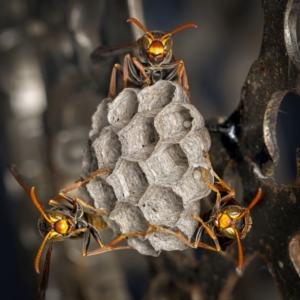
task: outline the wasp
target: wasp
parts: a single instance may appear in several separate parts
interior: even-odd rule
[[[44,238],[42,243],[37,253],[34,265],[36,272],[40,274],[39,265],[40,259],[47,240],[50,242],[47,253],[42,274],[40,281],[38,295],[38,299],[43,300],[45,296],[48,282],[50,266],[51,254],[54,242],[61,241],[68,239],[74,239],[83,238],[83,245],[82,256],[88,256],[115,250],[130,249],[130,246],[121,246],[115,247],[114,245],[126,238],[132,236],[149,234],[152,232],[135,232],[131,234],[121,235],[112,241],[105,247],[99,233],[108,226],[103,219],[85,211],[87,210],[100,215],[107,214],[107,211],[97,209],[89,205],[84,201],[77,197],[68,195],[70,192],[83,185],[97,176],[111,171],[107,169],[101,170],[94,173],[89,177],[83,180],[66,187],[60,191],[58,195],[48,202],[52,207],[46,211],[35,195],[35,187],[29,188],[28,186],[16,169],[15,164],[8,167],[12,174],[18,182],[29,195],[33,203],[42,215],[38,221],[38,227],[39,231]],[[91,234],[100,248],[92,251],[88,251]]]
[[[244,207],[234,199],[235,191],[230,187],[213,171],[214,177],[219,181],[215,184],[211,184],[206,177],[205,174],[211,170],[205,168],[202,172],[202,177],[208,185],[216,194],[216,201],[213,209],[207,212],[203,213],[200,217],[195,215],[191,215],[192,218],[199,221],[200,225],[196,233],[194,242],[190,242],[181,232],[177,232],[149,223],[149,226],[158,230],[163,231],[176,236],[186,244],[192,248],[197,248],[199,247],[219,252],[220,250],[225,251],[232,243],[237,242],[238,256],[238,262],[236,270],[239,275],[241,274],[244,260],[241,239],[244,239],[250,230],[252,225],[252,219],[250,213],[250,211],[260,199],[263,191],[259,188],[255,197],[251,202],[248,207]],[[212,239],[214,246],[201,242],[204,233],[207,233],[210,238]],[[222,192],[224,196],[220,196]]]
[[[116,95],[116,81],[117,71],[123,74],[124,88],[126,88],[129,84],[134,86],[143,88],[153,84],[160,80],[167,80],[174,81],[182,85],[189,97],[189,89],[187,76],[183,60],[176,61],[173,55],[172,46],[173,42],[171,36],[176,33],[187,28],[192,27],[197,28],[196,24],[192,23],[187,23],[175,29],[169,33],[165,33],[157,30],[149,31],[137,20],[134,18],[129,18],[126,22],[133,22],[146,33],[135,42],[131,43],[113,46],[105,46],[99,47],[92,53],[91,57],[92,61],[97,62],[115,54],[119,54],[124,49],[136,48],[136,57],[131,57],[129,53],[125,55],[123,66],[116,64],[113,66],[110,83],[108,98],[114,99]]]

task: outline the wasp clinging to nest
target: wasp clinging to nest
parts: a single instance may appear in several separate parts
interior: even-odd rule
[[[139,21],[134,18],[129,18],[126,22],[133,22],[146,33],[135,42],[121,45],[99,47],[92,53],[91,58],[95,63],[115,54],[119,54],[124,49],[136,48],[136,57],[131,57],[130,54],[125,55],[123,67],[119,64],[115,64],[112,71],[108,97],[113,99],[116,95],[116,81],[117,71],[123,74],[124,88],[129,86],[144,87],[154,84],[159,80],[168,80],[177,82],[183,86],[188,96],[189,96],[189,89],[187,76],[183,60],[176,61],[173,55],[172,46],[172,41],[171,36],[180,31],[190,27],[198,27],[193,23],[187,23],[175,29],[169,33],[164,33],[158,30],[148,31]]]
[[[99,233],[108,226],[99,215],[107,214],[106,210],[99,210],[89,205],[78,197],[67,195],[72,191],[88,182],[97,176],[111,171],[106,169],[97,171],[83,181],[77,182],[61,190],[58,195],[49,201],[49,205],[54,206],[46,211],[36,197],[34,187],[29,188],[26,183],[17,171],[16,167],[12,164],[9,168],[13,176],[29,195],[32,201],[41,214],[41,216],[38,221],[38,228],[41,234],[44,238],[36,256],[34,265],[37,273],[40,273],[39,268],[39,262],[44,248],[47,241],[50,242],[45,261],[39,286],[38,300],[44,300],[47,287],[49,275],[51,255],[54,242],[69,239],[74,239],[83,238],[83,247],[82,252],[83,256],[88,256],[115,250],[130,249],[130,246],[113,246],[126,238],[138,235],[146,235],[153,232],[135,232],[131,234],[121,235],[105,246],[102,241]],[[92,251],[88,251],[91,234],[99,246],[99,248]],[[95,213],[87,213],[87,211]]]
[[[214,172],[213,173],[218,182],[212,185],[204,175],[211,170],[204,169],[202,172],[202,177],[208,185],[216,194],[216,201],[213,209],[207,212],[203,213],[200,217],[195,215],[191,215],[192,218],[199,221],[200,224],[195,236],[195,240],[191,242],[187,240],[185,236],[180,232],[175,232],[159,226],[148,223],[149,226],[158,230],[166,232],[176,236],[187,245],[193,248],[197,248],[199,247],[215,251],[225,251],[232,243],[237,242],[238,256],[237,273],[241,275],[244,260],[241,239],[245,238],[247,234],[250,230],[252,225],[252,219],[250,213],[251,210],[261,198],[262,190],[259,188],[255,197],[251,202],[248,207],[244,207],[234,199],[235,191],[231,188]],[[205,231],[213,242],[213,246],[202,242],[202,238]]]

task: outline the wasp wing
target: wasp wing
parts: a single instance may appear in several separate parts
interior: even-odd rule
[[[114,56],[125,53],[127,51],[135,48],[138,46],[137,42],[133,42],[129,43],[111,46],[101,46],[95,49],[91,55],[91,59],[94,64],[101,62],[102,62],[113,56]]]
[[[46,294],[46,290],[48,286],[49,273],[50,269],[50,265],[51,255],[53,247],[53,242],[50,243],[50,244],[47,252],[45,261],[39,285],[38,294],[38,300],[45,300]]]
[[[20,174],[17,169],[15,165],[14,164],[12,165],[8,165],[8,167],[11,173],[19,184],[23,187],[23,188],[29,195],[30,197],[30,189],[28,185],[24,179]]]

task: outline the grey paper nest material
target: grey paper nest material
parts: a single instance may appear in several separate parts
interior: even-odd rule
[[[181,85],[168,81],[160,81],[155,84],[142,90],[130,88],[124,89],[113,101],[106,99],[102,101],[92,119],[92,128],[83,158],[83,175],[87,177],[98,169],[110,169],[112,173],[94,179],[86,186],[94,202],[95,207],[108,210],[110,214],[104,218],[109,227],[124,234],[148,230],[147,221],[176,231],[180,230],[190,241],[199,223],[191,218],[191,214],[200,215],[200,200],[210,193],[210,189],[200,175],[203,168],[209,168],[203,153],[210,148],[210,137],[204,125],[203,117],[189,101]],[[183,250],[188,247],[174,236],[161,232],[156,232],[145,237],[140,236],[128,238],[128,244],[143,254],[157,256],[161,250]],[[212,182],[214,177],[210,173],[206,176]]]

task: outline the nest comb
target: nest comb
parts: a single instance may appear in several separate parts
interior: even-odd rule
[[[124,234],[148,230],[147,221],[176,231],[180,230],[190,241],[199,223],[191,218],[191,214],[200,214],[200,200],[212,192],[200,175],[203,168],[210,168],[203,153],[209,150],[211,141],[202,116],[194,106],[190,104],[187,96],[181,85],[168,81],[160,81],[155,84],[143,89],[125,88],[114,100],[104,99],[99,105],[92,118],[92,126],[83,156],[83,176],[87,177],[93,172],[99,169],[110,169],[113,173],[101,177],[97,177],[87,184],[87,189],[93,200],[96,208],[108,210],[109,216],[103,216],[108,225],[116,234],[120,232]],[[139,236],[128,238],[128,244],[143,254],[157,256],[161,250],[183,250],[188,247],[174,236],[161,232],[157,232],[144,237]],[[213,183],[213,176],[209,172],[208,179]]]

